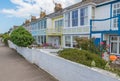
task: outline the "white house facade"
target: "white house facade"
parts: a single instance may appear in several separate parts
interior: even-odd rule
[[[96,39],[96,43],[98,44],[102,41],[107,42],[105,43],[110,45],[109,51],[111,55],[112,54],[119,55],[120,53],[120,0],[111,0],[109,1],[108,1],[104,3],[100,4],[96,6],[95,14],[95,18],[93,21],[92,19],[90,23],[91,27],[91,34],[90,36],[95,38]]]
[[[111,46],[109,51],[114,54],[120,54],[120,22],[119,24],[120,18],[119,16],[120,12],[120,1],[118,0],[82,0],[82,1],[66,8],[62,9],[61,4],[55,4],[55,10],[53,13],[46,15],[43,11],[42,14],[44,14],[39,16],[42,17],[37,19],[35,18],[31,19],[31,21],[27,21],[23,26],[30,32],[35,39],[38,44],[49,43],[50,43],[53,45],[64,48],[68,48],[75,47],[76,44],[75,39],[77,37],[91,38],[95,38],[95,43],[96,45],[100,44],[101,41],[104,41]]]

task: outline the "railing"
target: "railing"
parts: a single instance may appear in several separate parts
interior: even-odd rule
[[[119,26],[120,22],[120,16],[116,16],[114,17],[103,19],[99,19],[91,20],[90,22],[91,28],[91,32],[95,32],[108,31],[114,31],[119,30],[120,24]]]
[[[46,29],[46,33],[49,35],[61,35],[62,33],[62,28],[48,28],[50,29]]]
[[[66,28],[63,29],[63,33],[66,34],[79,34],[90,33],[90,26],[86,26],[84,27],[78,27]]]

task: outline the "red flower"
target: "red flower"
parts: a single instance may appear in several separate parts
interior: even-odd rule
[[[101,45],[104,45],[104,42],[100,42]]]

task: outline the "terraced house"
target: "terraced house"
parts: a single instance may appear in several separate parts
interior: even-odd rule
[[[101,41],[105,41],[108,44],[110,44],[110,52],[116,54],[120,54],[120,31],[120,27],[119,23],[120,19],[119,20],[120,8],[120,1],[118,0],[83,0],[80,2],[70,6],[63,9],[62,10],[62,5],[58,3],[55,3],[55,7],[54,9],[55,11],[53,13],[46,15],[44,11],[43,13],[44,13],[43,17],[42,14],[39,19],[37,19],[34,17],[31,18],[31,21],[27,20],[26,21],[24,25],[25,28],[30,31],[36,40],[38,44],[49,43],[55,46],[60,47],[67,48],[74,47],[76,43],[75,40],[76,37],[93,38],[95,38],[95,42],[97,46]]]
[[[91,20],[91,35],[89,36],[96,38],[95,42],[98,44],[100,43],[98,42],[104,41],[105,43],[110,45],[110,50],[109,48],[110,54],[112,54],[119,55],[120,53],[120,0],[107,0],[106,2],[99,4],[96,6],[95,17],[95,19],[93,20]]]
[[[62,38],[62,34],[63,22],[63,14],[62,14],[63,12],[61,4],[57,3],[55,3],[55,5],[54,12],[50,14],[46,15],[46,14],[43,10],[40,14],[40,18],[37,18],[37,20],[35,16],[31,16],[31,20],[26,20],[24,24],[23,25],[32,35],[36,41],[36,43],[41,45],[45,43],[47,43],[52,44],[50,45],[60,48],[58,47],[62,47],[62,40],[63,42]]]

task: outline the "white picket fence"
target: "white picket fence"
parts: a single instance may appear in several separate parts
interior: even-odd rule
[[[33,63],[37,65],[41,68],[43,69],[52,75],[57,79],[60,81],[120,81],[116,79],[111,77],[98,72],[93,70],[90,68],[86,66],[72,62],[67,60],[55,55],[51,54],[48,52],[41,49],[33,49],[21,47],[19,47],[14,44],[10,41],[9,42],[9,47],[14,49],[27,60],[31,63]]]

